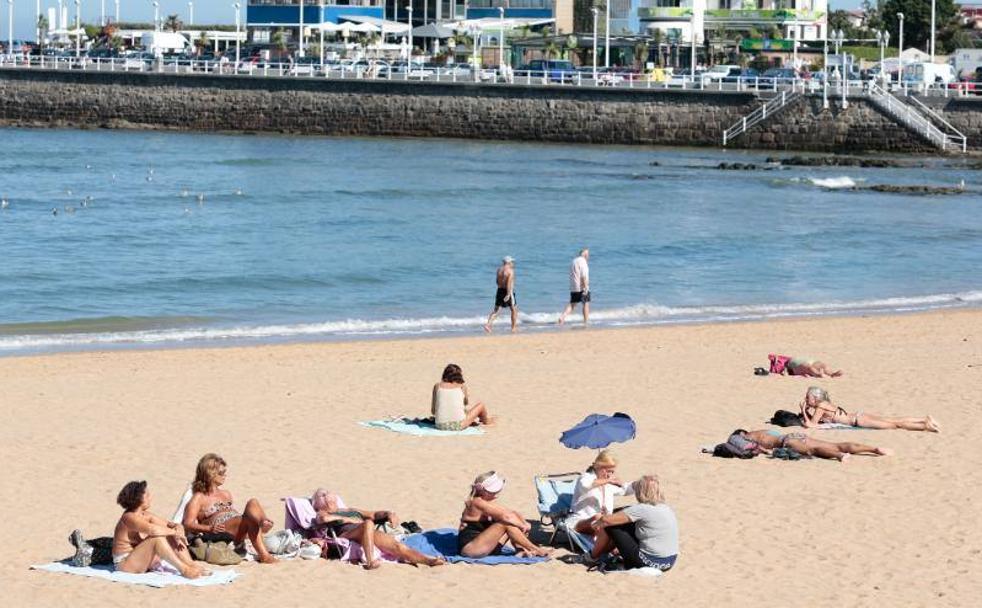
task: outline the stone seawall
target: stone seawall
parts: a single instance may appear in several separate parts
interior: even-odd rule
[[[749,93],[630,89],[597,89],[518,85],[490,86],[465,83],[431,83],[143,73],[4,70],[0,72],[0,124],[19,126],[65,126],[99,128],[138,128],[207,131],[244,131],[331,135],[443,137],[589,143],[720,146],[723,131],[761,104],[759,98]],[[934,152],[932,147],[860,99],[852,100],[844,111],[835,103],[830,111],[822,111],[820,99],[806,98],[795,103],[774,119],[737,138],[730,146],[788,150]],[[966,120],[975,122],[975,142],[982,130],[982,106],[961,113]]]

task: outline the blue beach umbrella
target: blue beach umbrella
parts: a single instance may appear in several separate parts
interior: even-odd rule
[[[611,416],[600,414],[591,414],[574,427],[563,432],[559,441],[565,446],[572,449],[577,449],[585,447],[593,449],[600,449],[608,446],[612,443],[626,442],[634,438],[636,434],[636,423],[626,414],[618,412]]]

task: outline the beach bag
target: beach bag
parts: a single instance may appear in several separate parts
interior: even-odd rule
[[[728,438],[727,442],[716,445],[713,451],[713,457],[727,458],[750,459],[756,457],[761,451],[760,446],[756,443],[745,438],[738,434],[734,433]]]
[[[302,544],[303,538],[299,533],[289,530],[281,530],[266,535],[262,538],[268,551],[274,555],[279,555],[292,554],[299,551]]]
[[[786,371],[791,372],[787,368],[787,364],[793,358],[783,355],[769,354],[768,358],[770,362],[770,373],[775,374],[784,374]]]
[[[222,542],[207,542],[197,536],[189,547],[189,552],[196,560],[205,562],[210,564],[223,566],[238,565],[244,559],[239,554],[235,552],[232,543]]]
[[[769,423],[780,427],[803,426],[800,416],[798,414],[785,410],[777,410],[774,414]]]

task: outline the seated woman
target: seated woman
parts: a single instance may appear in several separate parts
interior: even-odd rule
[[[447,563],[441,558],[427,556],[406,546],[387,533],[376,530],[375,524],[386,523],[398,528],[399,520],[396,514],[390,511],[371,511],[345,507],[338,496],[321,488],[315,491],[312,500],[312,505],[317,513],[316,522],[333,527],[337,536],[358,542],[362,547],[366,561],[363,567],[369,570],[377,568],[382,564],[374,558],[375,547],[395,557],[401,562],[413,565],[425,564],[432,567]]]
[[[622,558],[627,569],[650,567],[665,571],[671,569],[676,562],[679,548],[677,519],[673,511],[665,502],[658,477],[654,475],[646,475],[633,484],[637,503],[615,513],[604,514],[592,523],[597,536],[598,555],[602,555],[616,548]]]
[[[837,423],[861,428],[882,429],[899,429],[915,431],[921,431],[940,432],[940,427],[930,415],[923,417],[909,417],[893,418],[862,412],[849,413],[844,409],[833,404],[827,391],[819,387],[812,386],[807,391],[804,401],[800,403],[800,414],[803,426],[807,428],[815,427],[821,423]]]
[[[184,529],[194,533],[219,533],[223,532],[233,535],[235,544],[241,544],[247,536],[256,550],[259,562],[269,564],[278,561],[266,550],[262,536],[272,528],[273,522],[267,517],[258,501],[253,498],[246,503],[244,511],[240,513],[233,508],[233,497],[230,492],[221,488],[225,481],[227,472],[227,462],[216,454],[210,453],[203,456],[197,465],[195,477],[192,485],[193,495],[186,508],[183,521]]]
[[[542,557],[549,555],[549,551],[531,542],[527,536],[532,527],[521,514],[495,502],[498,495],[504,487],[504,479],[492,471],[478,476],[472,485],[471,492],[462,514],[458,531],[458,551],[461,556],[477,558],[497,554],[509,540],[519,555]]]
[[[477,422],[486,425],[493,424],[493,420],[489,414],[485,405],[481,401],[467,408],[470,403],[470,396],[459,366],[451,363],[447,365],[443,372],[441,382],[434,385],[432,393],[431,412],[435,420],[435,424],[438,429],[457,431],[465,429]]]
[[[592,524],[604,514],[608,514],[614,512],[614,497],[634,491],[632,483],[625,486],[615,475],[618,463],[611,450],[602,450],[587,470],[579,476],[575,486],[571,505],[571,514],[567,520],[567,525],[572,526],[576,531],[594,538],[595,530]]]
[[[134,574],[145,573],[159,566],[162,559],[188,578],[194,579],[211,573],[194,562],[188,550],[188,544],[183,527],[150,513],[151,497],[146,481],[133,481],[126,484],[118,494],[117,503],[125,510],[115,528],[112,546],[112,557],[115,570]]]
[[[746,431],[738,428],[734,433],[758,444],[764,453],[770,453],[770,450],[781,447],[790,448],[801,454],[827,459],[832,459],[844,462],[853,454],[861,454],[877,456],[888,456],[893,454],[893,450],[852,442],[829,442],[812,438],[805,434],[799,432],[784,434],[775,430]]]

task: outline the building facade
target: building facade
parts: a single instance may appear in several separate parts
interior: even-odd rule
[[[638,7],[639,31],[646,34],[659,29],[666,38],[691,42],[694,26],[696,42],[701,43],[705,40],[706,32],[721,31],[738,32],[745,35],[754,30],[765,33],[776,27],[783,38],[803,41],[823,39],[826,35],[828,6],[827,0],[635,0],[642,4]]]

